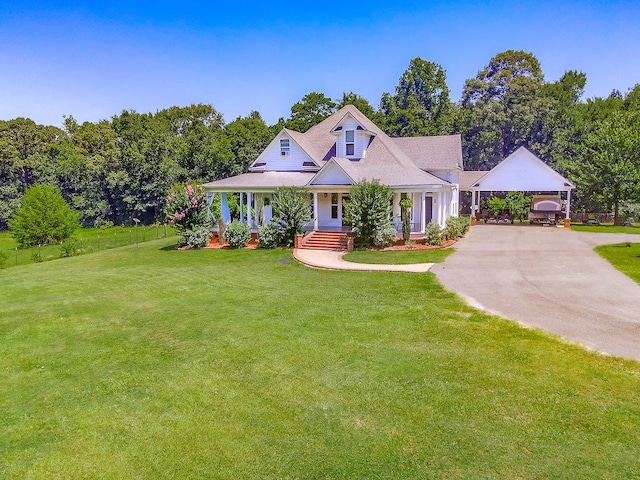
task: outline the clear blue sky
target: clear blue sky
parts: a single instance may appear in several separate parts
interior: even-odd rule
[[[107,119],[127,108],[146,113],[171,106],[210,102],[229,121],[257,109],[269,125],[290,114],[290,106],[308,92],[317,91],[337,99],[350,90],[363,96],[377,107],[382,92],[391,92],[411,59],[417,56],[444,66],[453,101],[459,99],[465,79],[474,77],[495,54],[510,49],[530,51],[540,60],[547,81],[556,81],[566,70],[580,70],[587,74],[586,97],[607,96],[614,88],[624,92],[640,82],[640,1],[472,1],[334,2],[272,0],[263,2],[132,1],[106,0],[97,2],[3,1],[0,7],[0,120],[26,116],[40,123],[61,126],[62,116],[71,114],[80,122]]]

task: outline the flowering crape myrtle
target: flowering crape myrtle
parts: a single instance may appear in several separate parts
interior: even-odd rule
[[[206,192],[202,186],[194,183],[188,183],[184,184],[175,184],[170,190],[167,198],[165,210],[169,224],[174,225],[181,238],[181,244],[195,247],[200,247],[206,245],[209,240],[210,219],[207,212],[206,196]]]

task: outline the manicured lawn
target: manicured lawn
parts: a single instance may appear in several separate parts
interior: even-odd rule
[[[374,264],[403,264],[426,263],[437,263],[441,262],[449,255],[456,250],[449,248],[447,249],[419,250],[397,251],[380,251],[362,250],[350,252],[343,256],[344,260],[357,263]]]
[[[78,229],[73,236],[76,254],[83,254],[128,245],[135,244],[137,239],[139,243],[164,237],[164,229],[162,225],[138,226],[137,237],[135,227],[87,228]],[[61,245],[49,245],[40,247],[20,248],[13,238],[10,232],[0,232],[0,268],[5,268],[61,258]],[[175,235],[173,227],[167,227],[167,236],[171,237]]]
[[[630,277],[635,281],[640,284],[640,243],[624,243],[620,244],[597,246],[594,250],[611,263],[616,268]]]
[[[572,223],[571,225],[571,229],[578,231],[594,232],[599,233],[623,233],[640,234],[640,223],[630,227],[624,226],[615,226],[612,224],[608,224],[604,223],[599,225],[590,225],[586,224]]]
[[[612,479],[637,477],[640,470],[640,363],[601,356],[467,306],[440,286],[432,273],[340,272],[307,268],[294,262],[289,251],[172,250],[175,240],[165,239],[88,255],[0,270],[0,477],[12,479],[89,478],[225,478],[415,478],[587,478]]]

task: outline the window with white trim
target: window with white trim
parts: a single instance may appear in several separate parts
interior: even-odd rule
[[[346,156],[353,156],[355,153],[355,134],[354,130],[346,130],[345,133]]]
[[[287,138],[285,138],[280,140],[281,157],[282,156],[289,156],[290,150],[290,140]]]

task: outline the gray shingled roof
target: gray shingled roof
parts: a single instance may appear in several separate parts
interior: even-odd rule
[[[284,186],[292,186],[303,187],[308,184],[315,174],[312,172],[289,172],[267,171],[265,172],[251,172],[203,184],[203,187],[209,190],[216,190],[225,191],[225,189],[236,189],[240,190],[251,189],[273,189]]]
[[[459,175],[459,187],[461,191],[469,191],[472,184],[474,184],[489,171],[462,171]]]
[[[284,129],[298,145],[322,168],[332,158],[356,181],[364,179],[377,179],[382,183],[389,186],[447,185],[450,183],[430,174],[427,170],[437,170],[462,168],[461,140],[459,135],[433,137],[391,138],[379,128],[353,105],[347,105],[304,133]],[[315,174],[310,172],[254,172],[204,184],[208,189],[237,188],[267,188],[285,185],[306,185]],[[335,147],[336,137],[330,132],[348,115],[352,116],[373,136],[367,148],[365,157],[357,161],[346,159],[335,158]]]
[[[392,138],[392,141],[398,145],[412,160],[418,167],[424,170],[440,170],[463,169],[463,164],[461,142],[461,135],[447,135],[445,136],[411,137]]]

